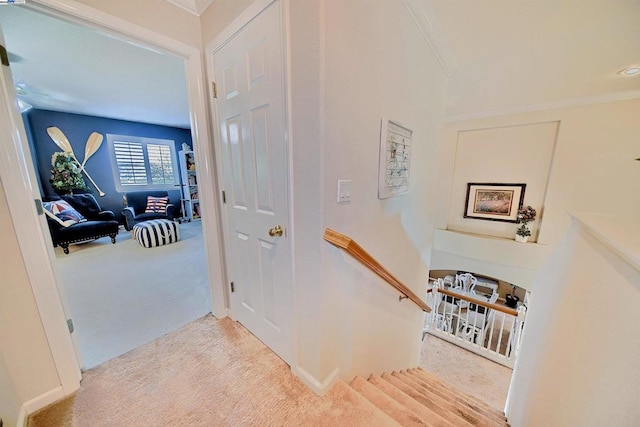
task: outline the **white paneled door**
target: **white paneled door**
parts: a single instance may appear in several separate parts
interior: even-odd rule
[[[293,361],[293,320],[292,273],[289,227],[288,160],[285,106],[284,65],[280,2],[276,1],[261,12],[212,55],[217,91],[216,104],[222,151],[226,215],[225,234],[227,245],[228,278],[233,284],[230,299],[232,315],[289,364]]]

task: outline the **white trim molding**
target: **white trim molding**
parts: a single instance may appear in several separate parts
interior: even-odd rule
[[[32,291],[49,345],[62,389],[69,394],[78,389],[81,376],[80,369],[66,321],[64,309],[57,286],[52,262],[53,252],[46,219],[37,213],[34,201],[40,199],[39,190],[36,184],[36,176],[30,153],[25,128],[16,103],[16,96],[9,67],[2,66],[0,74],[0,160],[0,179],[5,191],[5,195]]]
[[[211,4],[215,0],[165,0],[168,2],[194,15],[199,17]]]
[[[450,46],[443,30],[437,18],[434,10],[429,0],[403,0],[404,5],[437,58],[447,76],[451,76],[458,67],[458,62],[454,52]]]
[[[340,371],[339,368],[335,368],[333,372],[322,382],[318,380],[312,375],[301,367],[300,366],[296,366],[291,368],[292,373],[297,377],[306,385],[313,391],[318,395],[323,396],[326,392],[330,390],[335,381],[339,379],[339,375]]]
[[[630,91],[624,91],[584,97],[571,98],[548,103],[525,106],[516,107],[508,109],[466,114],[453,116],[445,116],[444,122],[449,123],[488,118],[551,110],[583,106],[597,104],[635,99],[640,98],[640,90],[634,90]]]
[[[57,387],[34,398],[22,404],[20,410],[16,424],[18,427],[22,427],[27,425],[29,415],[65,397],[65,394],[62,387]]]
[[[216,51],[220,49],[228,42],[232,39],[235,34],[239,32],[243,28],[276,0],[256,0],[239,15],[206,46],[206,51],[209,56],[213,55]]]

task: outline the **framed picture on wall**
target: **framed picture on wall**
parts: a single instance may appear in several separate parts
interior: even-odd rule
[[[526,184],[481,183],[468,183],[465,205],[464,217],[467,218],[517,223],[517,213],[523,202]]]
[[[378,199],[384,199],[405,194],[409,192],[410,163],[413,137],[413,131],[405,126],[395,121],[382,118],[381,123],[378,186]]]

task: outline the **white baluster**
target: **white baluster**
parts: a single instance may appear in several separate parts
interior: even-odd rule
[[[515,324],[515,342],[513,347],[515,348],[515,355],[517,355],[520,345],[521,338],[523,326],[525,321],[527,308],[523,303],[518,309],[518,315]]]

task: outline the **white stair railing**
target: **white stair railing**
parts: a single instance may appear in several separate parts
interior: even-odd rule
[[[522,330],[526,316],[526,307],[523,303],[515,310],[504,305],[496,303],[497,294],[485,295],[476,292],[464,280],[458,280],[454,283],[446,282],[442,279],[433,279],[429,287],[430,291],[427,298],[427,303],[432,309],[430,313],[426,313],[425,326],[425,333],[429,333],[473,352],[502,365],[513,368],[520,342]]]

